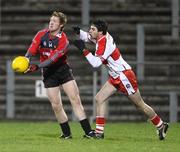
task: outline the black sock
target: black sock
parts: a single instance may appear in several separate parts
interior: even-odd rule
[[[62,131],[65,136],[69,136],[71,134],[70,127],[68,123],[68,121],[64,123],[60,123],[60,126]]]
[[[92,131],[92,130],[89,122],[87,118],[80,121],[81,126],[83,129],[85,133],[86,134],[90,134],[88,133]]]

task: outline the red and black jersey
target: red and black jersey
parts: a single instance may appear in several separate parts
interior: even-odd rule
[[[39,54],[40,56],[40,61],[41,63],[49,59],[52,60],[53,64],[55,64],[59,62],[64,63],[66,63],[67,58],[66,54],[67,52],[67,48],[69,44],[69,42],[65,33],[63,32],[59,33],[55,36],[52,36],[49,31],[48,29],[43,29],[37,33],[33,39],[31,44],[28,50],[32,55],[36,55]]]

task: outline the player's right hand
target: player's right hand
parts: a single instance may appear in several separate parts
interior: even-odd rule
[[[38,65],[34,64],[30,65],[29,68],[23,73],[28,73],[33,72],[39,69]]]
[[[80,27],[78,26],[74,26],[72,27],[74,31],[78,36],[80,33]]]

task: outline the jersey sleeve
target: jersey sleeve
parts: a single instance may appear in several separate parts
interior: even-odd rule
[[[96,68],[102,65],[102,63],[103,63],[101,58],[93,55],[91,52],[88,52],[88,54],[87,52],[85,56],[88,61],[92,66],[92,67]]]
[[[114,50],[115,50],[116,46],[113,42],[113,40],[109,39],[107,40],[106,36],[103,37],[97,41],[97,49],[95,55],[93,55],[93,54],[89,52],[85,52],[85,54],[84,54],[90,64],[94,67],[98,67],[103,64],[106,64],[107,62],[107,58],[111,55]]]
[[[105,37],[100,40],[98,42],[97,46],[98,46],[96,51],[96,55],[94,55],[90,52],[86,50],[84,53],[83,53],[86,58],[91,65],[95,68],[101,66],[103,62],[104,64],[105,60],[103,57],[105,53],[106,47],[106,41]]]
[[[104,38],[99,41],[98,42],[98,47],[96,51],[96,55],[99,56],[105,55],[104,54],[106,47],[106,38]]]
[[[113,52],[116,48],[116,46],[114,42],[110,39],[106,40],[108,39],[105,37],[102,38],[102,39],[98,41],[98,45],[97,45],[98,47],[96,51],[96,56],[99,56],[103,61],[107,59]]]
[[[45,31],[39,31],[35,36],[32,41],[30,47],[28,48],[28,52],[33,55],[36,55],[38,53],[38,49],[41,42],[41,38],[44,32]]]
[[[100,58],[101,62],[104,63],[105,62],[107,58],[110,54],[106,53],[108,52],[107,46],[108,48],[107,43],[107,41],[105,37],[99,41],[98,42],[98,46],[96,52],[96,56]]]

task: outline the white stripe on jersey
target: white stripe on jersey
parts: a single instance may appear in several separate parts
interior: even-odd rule
[[[131,84],[131,83],[123,72],[121,72],[119,77],[123,84],[128,93],[128,95],[130,95],[134,93],[135,93],[135,91],[132,85]]]
[[[100,57],[95,57],[97,56],[92,55],[92,53],[88,53],[90,54],[86,55],[86,57],[90,64],[95,68],[100,66],[101,64],[102,66],[102,61]]]

